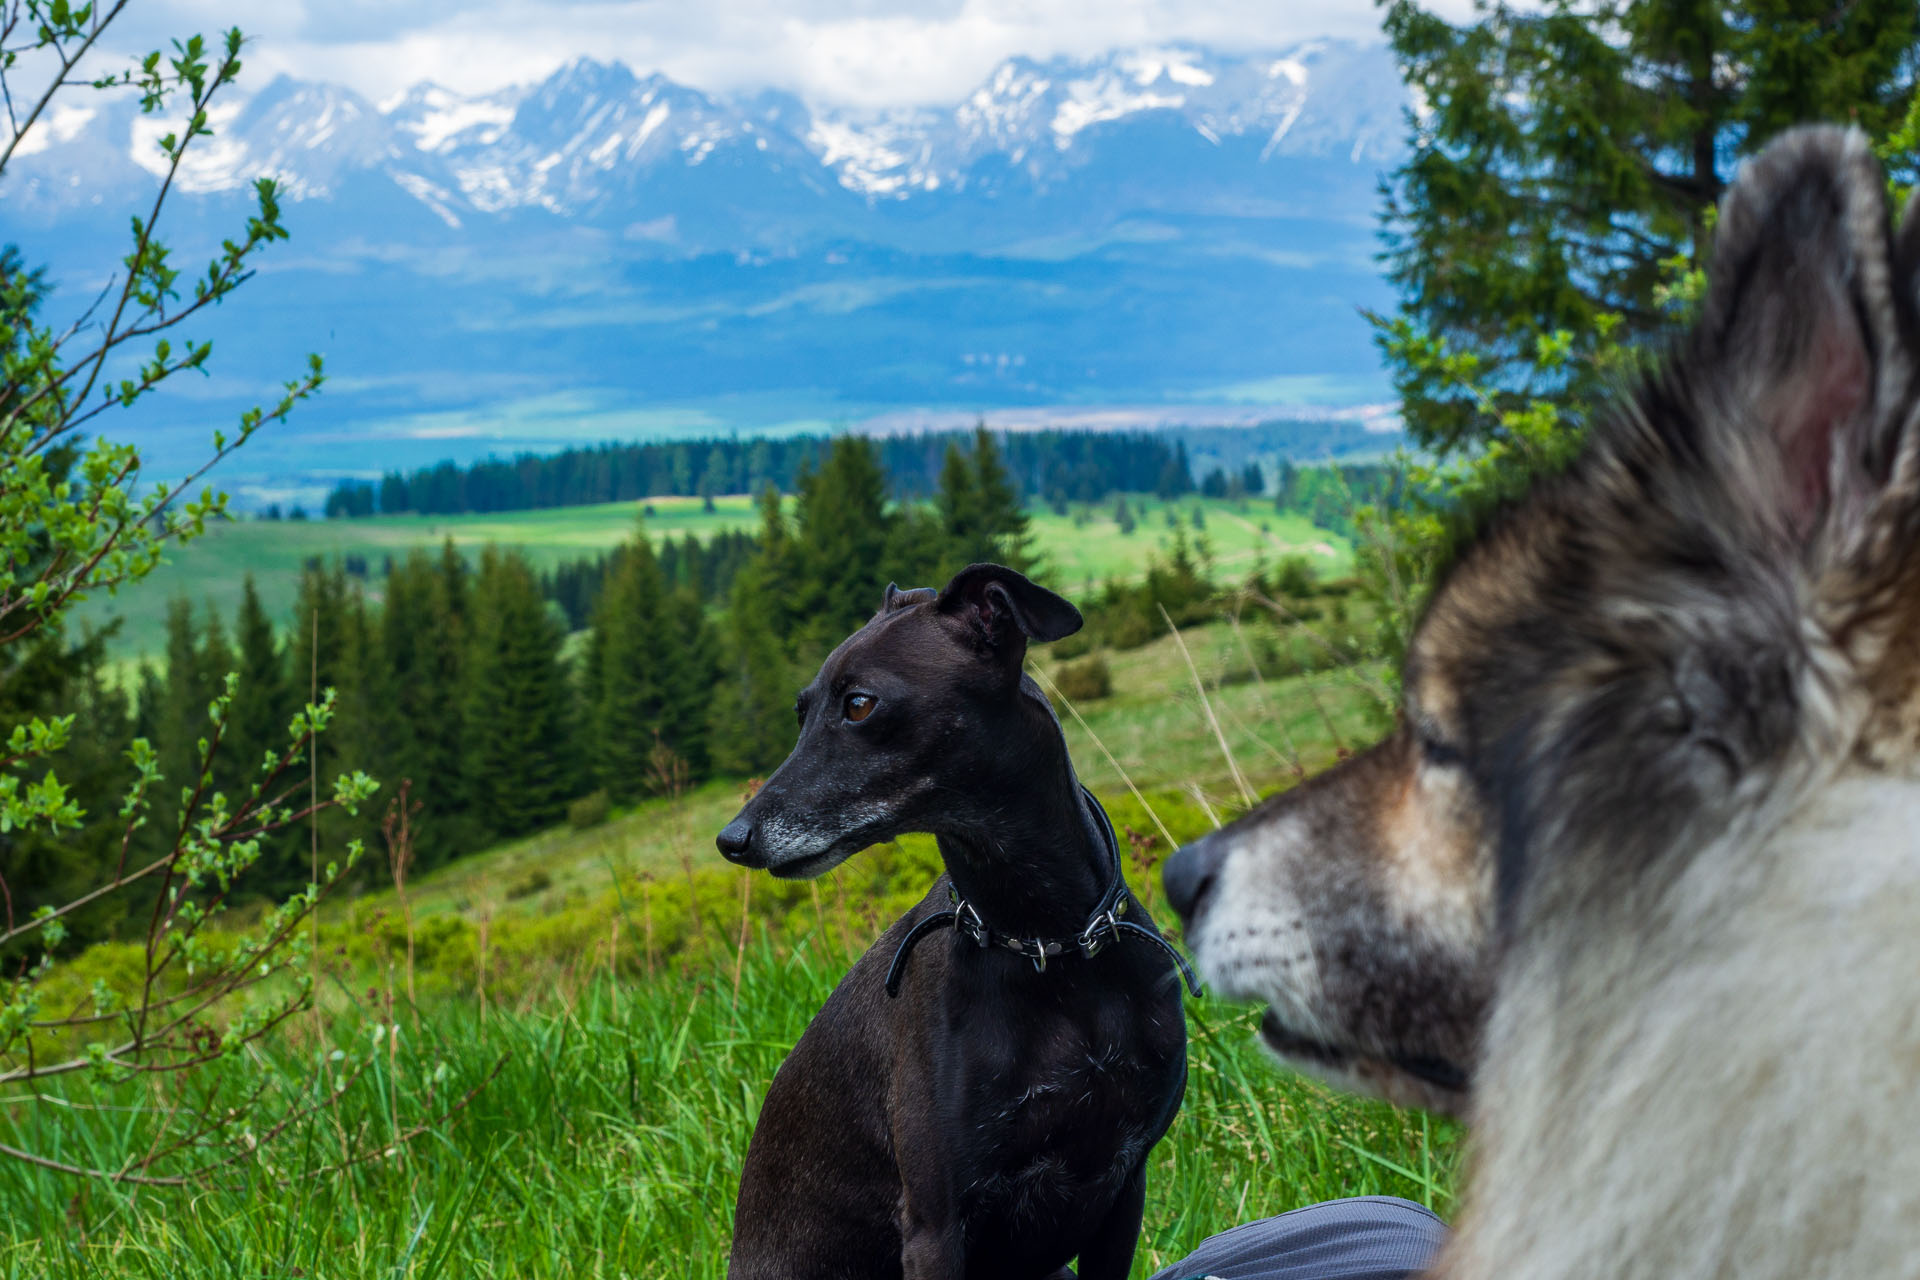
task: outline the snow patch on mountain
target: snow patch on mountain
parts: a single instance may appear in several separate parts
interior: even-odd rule
[[[513,119],[519,94],[515,90],[469,98],[432,83],[421,84],[379,105],[379,109],[420,152],[443,153],[462,147],[487,147],[498,143]]]

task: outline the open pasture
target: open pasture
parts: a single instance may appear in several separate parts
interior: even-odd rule
[[[716,497],[714,512],[706,512],[697,497],[656,497],[641,503],[616,503],[480,515],[438,516],[405,515],[333,520],[242,520],[212,525],[203,537],[169,551],[165,563],[131,592],[91,599],[76,612],[82,623],[101,627],[118,618],[121,630],[112,643],[116,654],[130,658],[157,654],[164,648],[164,621],[168,601],[184,597],[196,607],[210,606],[230,625],[241,601],[244,578],[251,574],[268,615],[283,625],[292,616],[300,572],[309,561],[359,556],[368,562],[368,594],[378,599],[384,558],[398,559],[415,550],[435,552],[448,541],[470,560],[486,546],[515,547],[524,552],[536,569],[547,570],[564,561],[603,554],[631,536],[642,520],[652,536],[681,538],[690,532],[703,539],[723,530],[758,527],[759,517],[754,501],[744,496]],[[645,504],[654,507],[653,515],[642,517]]]
[[[378,599],[383,560],[418,550],[436,552],[447,541],[470,559],[487,546],[519,548],[538,570],[609,551],[642,526],[655,539],[693,534],[703,540],[720,531],[759,528],[757,503],[745,494],[716,497],[710,513],[698,497],[655,497],[648,500],[479,515],[435,516],[408,515],[329,520],[236,521],[212,526],[204,537],[169,552],[167,561],[134,591],[91,599],[75,612],[84,625],[121,624],[111,647],[121,659],[156,655],[162,650],[168,600],[185,598],[197,608],[209,605],[230,625],[240,602],[245,577],[251,573],[268,615],[284,625],[292,614],[300,571],[310,560],[357,556],[367,561],[369,596]],[[1296,514],[1276,514],[1270,501],[1187,498],[1168,503],[1146,495],[1125,495],[1135,526],[1128,534],[1114,518],[1114,498],[1098,504],[1074,504],[1064,517],[1042,507],[1032,510],[1033,543],[1044,577],[1069,595],[1083,595],[1109,578],[1137,579],[1151,558],[1171,555],[1174,537],[1169,511],[1191,542],[1204,536],[1215,577],[1232,581],[1290,554],[1304,555],[1324,577],[1345,572],[1351,563],[1347,543]],[[1195,511],[1205,528],[1195,528]]]

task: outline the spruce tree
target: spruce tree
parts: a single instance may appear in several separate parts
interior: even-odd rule
[[[346,648],[347,614],[350,592],[344,572],[338,561],[330,568],[316,560],[305,566],[297,591],[289,649],[291,657],[289,676],[292,700],[297,707],[322,700],[328,688],[334,690],[338,715],[348,679]],[[319,777],[334,777],[352,757],[342,751],[342,741],[351,735],[348,723],[336,718],[334,728],[321,738],[313,768]],[[303,883],[312,876],[311,832],[289,832],[289,856],[291,863],[276,870],[278,885]],[[339,814],[322,817],[318,842],[325,845],[336,832]]]
[[[342,610],[341,666],[337,679],[334,748],[345,759],[353,759],[375,776],[393,779],[394,795],[399,785],[403,734],[395,675],[383,647],[380,620],[371,613],[360,589],[349,585]],[[358,815],[335,814],[327,816],[334,839],[356,838],[377,849],[384,803],[363,807]]]
[[[153,817],[154,837],[163,840],[177,827],[182,790],[196,787],[202,744],[211,730],[206,712],[214,693],[202,661],[201,633],[191,603],[183,597],[169,601],[166,617],[162,690],[155,719],[158,764],[165,783],[158,787]]]
[[[488,549],[482,556],[471,603],[471,635],[465,670],[463,701],[467,750],[466,774],[474,812],[488,830],[502,837],[522,834],[557,820],[575,789],[572,695],[560,654],[565,634],[539,594],[537,578],[522,556]]]
[[[482,835],[468,808],[463,735],[462,680],[465,627],[465,564],[448,543],[438,560],[414,551],[390,573],[381,624],[381,646],[393,679],[393,694],[399,722],[395,763],[389,771],[396,789],[401,779],[411,780],[410,796],[422,806],[414,823],[416,864],[423,869],[476,849]]]
[[[990,432],[982,425],[976,427],[972,462],[973,484],[979,528],[978,560],[995,561],[1025,572],[1031,570],[1034,562],[1031,546],[1030,522],[1019,493],[1006,467],[999,447]]]
[[[342,685],[345,673],[345,617],[350,592],[343,571],[337,563],[330,569],[316,561],[305,567],[298,586],[290,645],[290,682],[297,705],[317,700],[329,687],[337,689]]]
[[[593,772],[598,782],[617,801],[628,802],[645,792],[656,734],[664,734],[666,710],[677,672],[677,644],[664,609],[667,595],[663,574],[647,537],[638,533],[604,588],[595,612],[586,661],[586,687]]]
[[[789,658],[780,633],[778,589],[766,580],[768,564],[764,556],[744,566],[734,579],[720,636],[720,661],[711,704],[709,741],[713,766],[718,772],[735,776],[766,775],[780,763],[795,741],[794,696],[800,681],[798,668]]]
[[[295,709],[288,690],[284,655],[250,574],[243,580],[243,594],[235,625],[237,652],[235,667],[238,677],[230,713],[228,737],[233,760],[240,766],[247,790],[259,780],[262,766],[269,752],[276,754],[287,749],[289,724]]]
[[[216,609],[209,601],[204,607],[206,621],[196,656],[198,669],[195,682],[205,693],[209,704],[224,689],[227,676],[237,670],[237,657]],[[231,706],[228,724],[213,758],[208,783],[209,790],[225,794],[232,803],[250,787],[254,777],[252,765],[234,750],[231,740]],[[199,711],[203,733],[210,733],[213,725],[207,717],[208,705],[203,704]]]
[[[671,592],[664,603],[663,620],[668,652],[661,725],[662,740],[683,760],[693,781],[707,778],[712,766],[709,736],[709,708],[719,668],[715,652],[715,638],[698,596],[690,586]]]
[[[364,639],[354,633],[365,625],[364,615],[354,618],[359,599],[339,560],[328,566],[316,558],[305,566],[299,583],[288,646],[288,699],[295,708],[322,700],[329,688],[335,692],[335,719],[321,740],[311,769],[321,780],[335,775],[351,762],[372,774],[373,766],[352,753],[373,740],[365,719],[367,702],[360,686],[357,665],[364,660]],[[317,833],[304,825],[284,831],[262,860],[262,875],[270,892],[276,893],[309,882],[315,870],[313,859],[315,845],[337,848],[347,837],[366,837],[373,830],[369,806],[356,816],[333,810],[319,817]]]
[[[793,585],[800,558],[776,489],[769,485],[759,499],[761,526],[758,552],[736,571],[729,593],[729,604],[719,637],[720,659],[709,721],[709,747],[714,768],[723,774],[764,775],[778,765],[794,743],[793,700],[800,681],[797,653],[800,614]]]
[[[1911,0],[1721,0],[1556,0],[1526,11],[1478,0],[1473,21],[1456,27],[1410,0],[1385,5],[1387,39],[1424,110],[1409,115],[1411,155],[1390,180],[1384,216],[1388,274],[1400,292],[1398,315],[1381,330],[1409,431],[1420,444],[1445,450],[1499,434],[1498,415],[1435,368],[1444,355],[1471,357],[1477,382],[1498,389],[1496,412],[1547,394],[1574,406],[1590,400],[1605,372],[1585,358],[1540,360],[1540,342],[1563,330],[1575,336],[1575,356],[1606,342],[1640,343],[1668,322],[1661,286],[1674,275],[1673,260],[1699,259],[1705,245],[1705,222],[1738,161],[1787,125],[1807,121],[1854,122],[1879,135],[1898,121],[1912,92],[1920,10]]]
[[[799,611],[800,666],[818,662],[836,643],[867,620],[876,609],[889,577],[885,554],[898,517],[888,510],[886,477],[872,443],[862,436],[837,437],[818,470],[801,475],[793,572],[779,583]]]
[[[973,554],[982,540],[981,501],[975,485],[975,475],[957,441],[950,441],[946,448],[938,480],[934,503],[948,547],[945,559],[962,567],[973,562]]]
[[[133,708],[133,736],[146,739],[150,744],[160,743],[163,729],[163,715],[166,695],[164,673],[150,658],[143,657],[139,664],[136,677],[136,692]]]

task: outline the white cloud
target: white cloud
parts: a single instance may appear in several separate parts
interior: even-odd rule
[[[342,0],[155,0],[140,7],[140,24],[118,32],[120,47],[150,46],[184,31],[216,29],[237,22],[255,39],[247,54],[249,84],[275,73],[345,83],[378,101],[425,79],[468,93],[536,80],[574,57],[618,58],[642,73],[656,69],[705,90],[781,87],[815,100],[880,106],[955,102],[1007,55],[1091,55],[1114,47],[1188,40],[1232,50],[1273,48],[1316,36],[1376,39],[1379,13],[1371,0],[882,0]],[[1439,0],[1435,7],[1451,17],[1465,16],[1470,0]]]

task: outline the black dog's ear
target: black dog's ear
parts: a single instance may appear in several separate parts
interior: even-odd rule
[[[886,588],[881,613],[885,615],[908,606],[933,600],[937,593],[931,588],[900,589],[890,581]]]
[[[1082,615],[1068,600],[1034,583],[1015,570],[996,564],[974,564],[956,574],[939,594],[935,606],[943,613],[964,618],[996,649],[1023,654],[1028,641],[1050,642],[1071,635],[1082,626]]]

